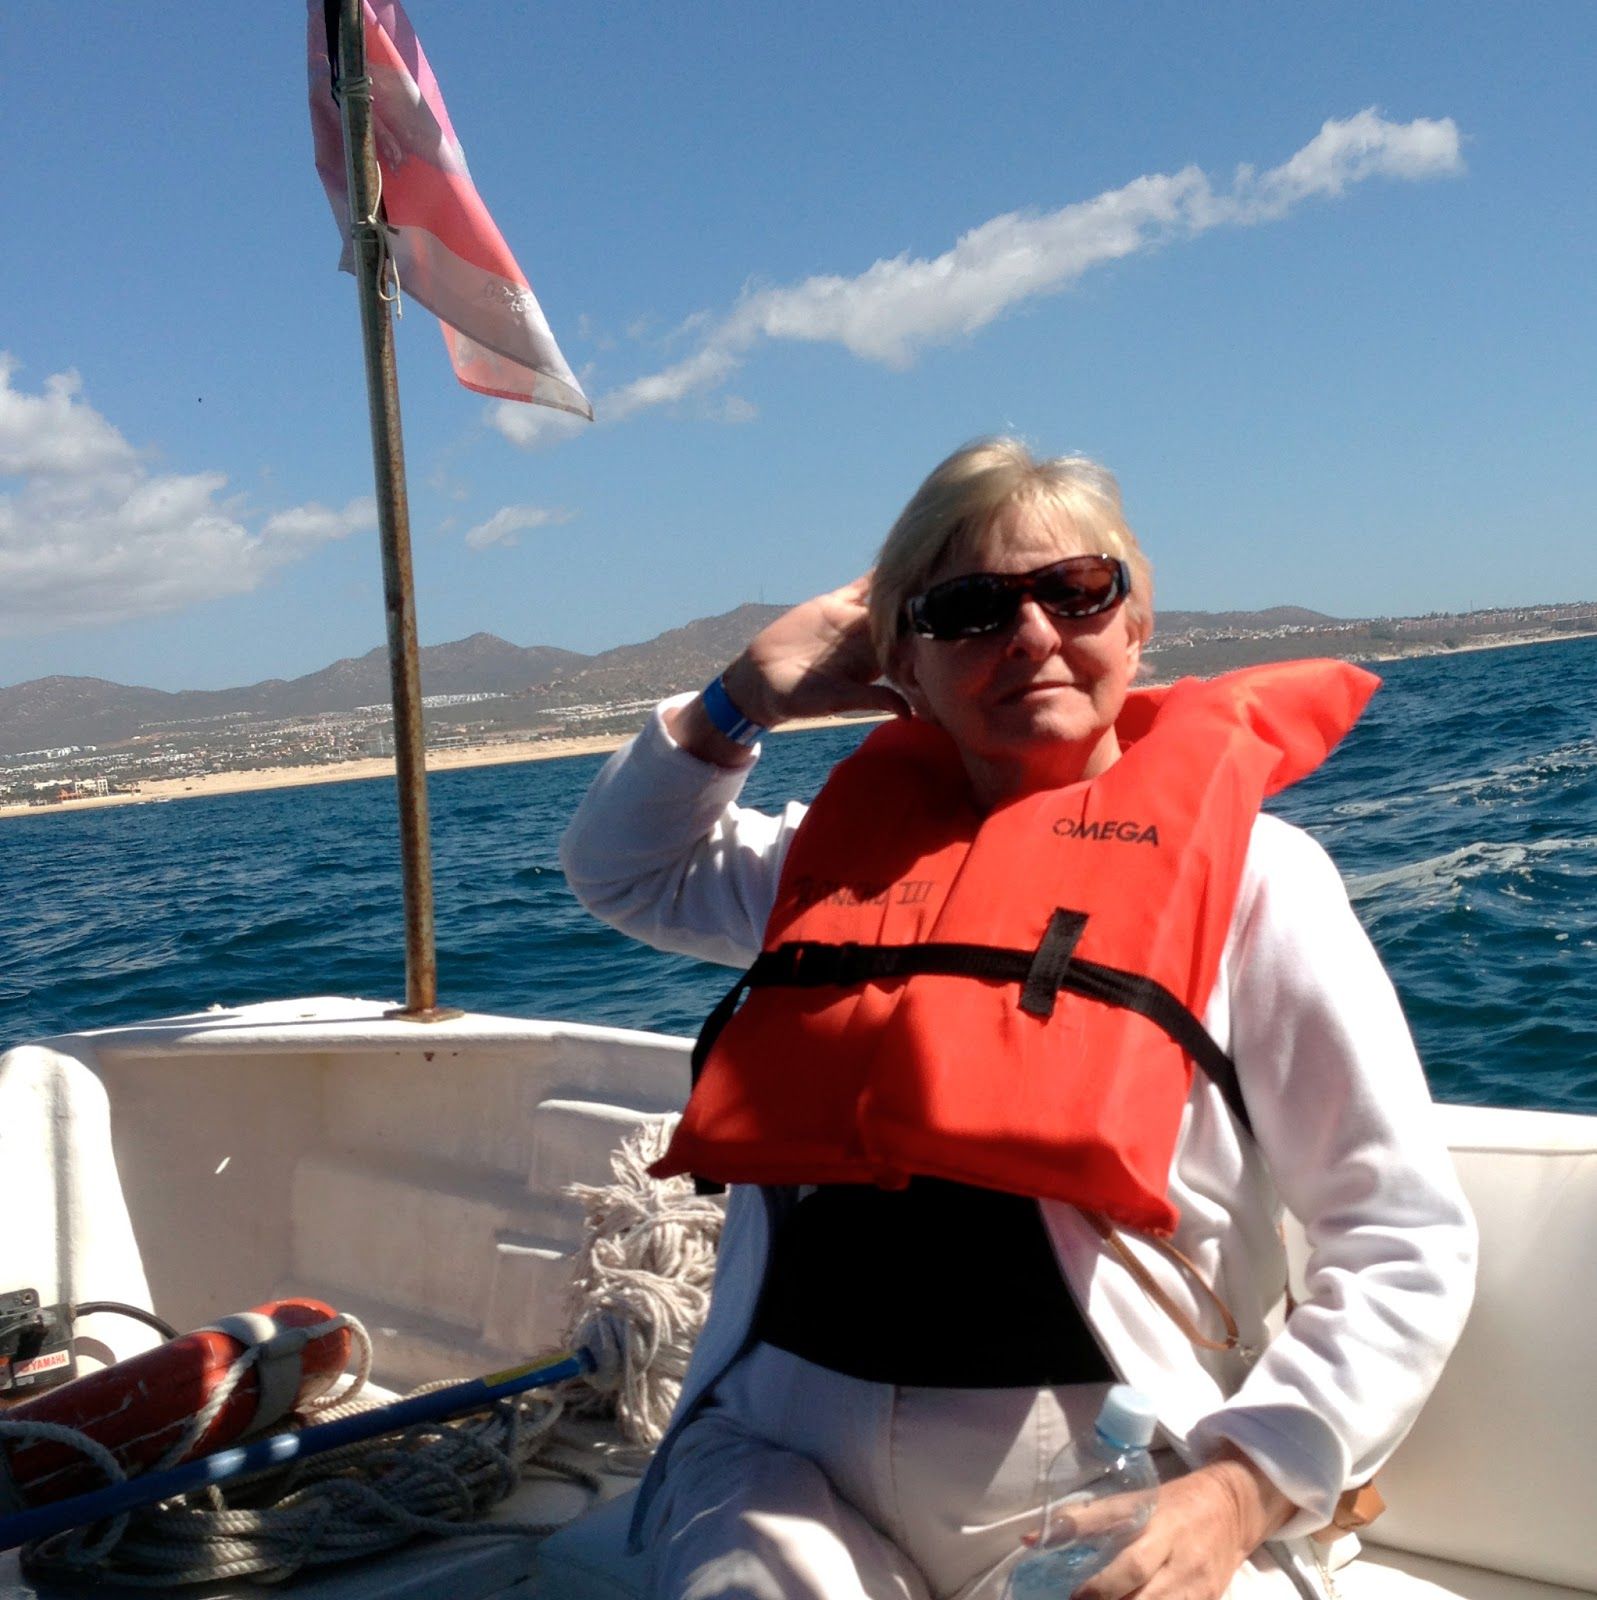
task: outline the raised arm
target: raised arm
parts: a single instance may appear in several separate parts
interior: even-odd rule
[[[733,965],[746,965],[759,950],[788,844],[805,810],[793,803],[777,818],[736,804],[758,750],[724,736],[707,715],[701,695],[683,695],[664,702],[644,730],[611,758],[587,792],[561,843],[561,863],[572,889],[587,909],[616,928],[655,947]],[[760,633],[721,676],[736,709],[763,727],[845,711],[904,709],[897,693],[879,683],[866,625],[866,578],[796,606]]]
[[[861,711],[908,712],[904,701],[892,688],[878,682],[879,670],[870,641],[866,615],[869,575],[795,606],[761,632],[721,675],[721,682],[736,709],[764,729],[795,720]],[[753,762],[753,752],[720,734],[706,713],[702,696],[696,696],[670,711],[667,725],[674,739],[688,752],[708,762],[735,769]]]

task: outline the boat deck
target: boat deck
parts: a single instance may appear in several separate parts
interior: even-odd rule
[[[49,1041],[0,1058],[0,1127],[9,1134],[0,1190],[8,1214],[39,1217],[5,1244],[4,1278],[37,1285],[48,1300],[136,1297],[145,1277],[155,1307],[185,1327],[282,1293],[309,1289],[366,1320],[378,1351],[374,1377],[391,1388],[491,1371],[567,1341],[567,1292],[583,1220],[568,1185],[609,1183],[611,1154],[625,1132],[680,1105],[688,1086],[688,1041],[622,1030],[471,1016],[428,1027],[392,1022],[371,1002],[316,1000],[215,1012]],[[1597,1254],[1589,1245],[1597,1201],[1597,1117],[1440,1106],[1436,1112],[1482,1226],[1482,1271],[1475,1315],[1435,1396],[1381,1482],[1388,1504],[1366,1557],[1337,1577],[1343,1600],[1458,1595],[1471,1600],[1558,1600],[1597,1592],[1597,1546],[1585,1534],[1597,1473],[1597,1376],[1580,1332],[1597,1302]],[[407,1600],[623,1600],[638,1592],[638,1565],[621,1555],[629,1478],[609,1478],[611,1502],[535,1549],[519,1538],[434,1541],[297,1580],[292,1591],[329,1600],[401,1595]],[[554,1522],[586,1510],[586,1495],[571,1486],[529,1483],[494,1518]],[[63,1595],[22,1579],[14,1552],[0,1557],[0,1600]],[[264,1588],[242,1581],[183,1593],[257,1600]],[[143,1343],[137,1325],[97,1322],[95,1339]]]

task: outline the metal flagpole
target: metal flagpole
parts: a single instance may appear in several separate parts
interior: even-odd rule
[[[438,1007],[434,912],[429,840],[423,722],[408,511],[392,322],[382,280],[387,256],[380,217],[381,183],[372,137],[371,84],[366,72],[363,0],[340,0],[336,72],[343,127],[351,235],[360,307],[371,428],[388,637],[403,871],[406,942],[406,1004],[392,1015],[415,1021],[434,1021],[461,1013]]]

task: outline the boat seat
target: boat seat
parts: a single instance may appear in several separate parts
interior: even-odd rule
[[[1416,1426],[1379,1479],[1389,1509],[1367,1532],[1358,1585],[1342,1584],[1348,1600],[1365,1591],[1382,1600],[1417,1578],[1471,1600],[1564,1600],[1572,1594],[1597,1594],[1597,1540],[1589,1527],[1597,1489],[1597,1366],[1592,1357],[1590,1326],[1597,1303],[1597,1252],[1590,1233],[1597,1210],[1597,1117],[1446,1105],[1437,1107],[1444,1135],[1481,1229],[1480,1267],[1475,1304],[1464,1335]]]

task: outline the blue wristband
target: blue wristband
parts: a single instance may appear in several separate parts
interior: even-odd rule
[[[767,729],[743,714],[730,698],[719,674],[702,690],[701,699],[705,712],[713,726],[725,737],[733,742],[746,747],[754,745]]]

